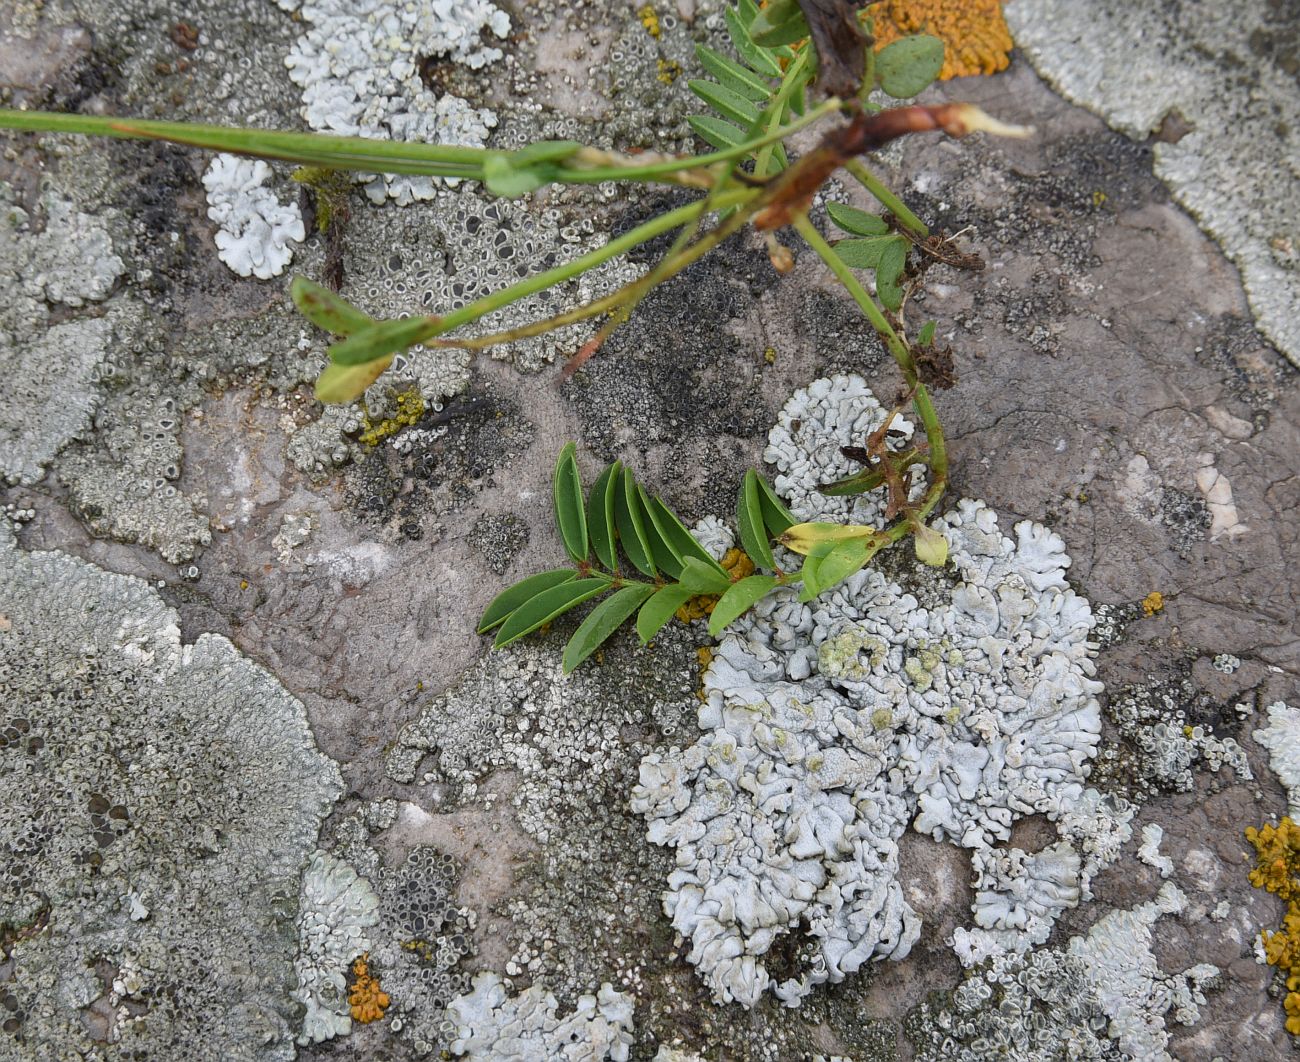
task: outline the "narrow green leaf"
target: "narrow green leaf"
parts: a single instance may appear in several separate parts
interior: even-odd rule
[[[387,355],[395,354],[438,334],[442,320],[435,316],[414,316],[406,318],[379,321],[354,332],[346,338],[328,347],[329,358],[334,365],[357,366]]]
[[[576,460],[576,446],[571,441],[562,448],[555,469],[553,484],[553,493],[556,519],[566,551],[575,562],[582,562],[588,558],[588,535],[582,486]]]
[[[691,115],[686,119],[697,136],[716,149],[722,150],[744,143],[747,138],[745,131],[734,125],[709,115]]]
[[[741,58],[747,65],[761,75],[771,77],[779,77],[782,73],[780,65],[766,50],[759,47],[753,42],[745,25],[733,9],[729,8],[723,13],[732,42]]]
[[[340,404],[351,402],[362,395],[365,391],[392,363],[394,356],[389,354],[365,363],[353,365],[328,364],[320,374],[315,385],[315,397],[323,403]]]
[[[657,591],[642,607],[637,619],[636,627],[638,635],[643,644],[648,642],[671,620],[678,609],[696,595],[690,589],[678,584],[668,584]]]
[[[895,234],[857,239],[847,239],[836,242],[833,246],[836,253],[844,263],[852,268],[865,269],[876,269],[890,246],[899,245],[901,250],[906,242],[904,237]]]
[[[710,617],[709,628],[710,635],[717,638],[724,629],[765,596],[776,586],[778,581],[775,577],[764,575],[752,575],[735,583],[717,602]]]
[[[924,347],[932,345],[936,331],[937,321],[931,320],[924,324],[917,337],[917,345]]]
[[[614,509],[616,529],[625,554],[634,566],[645,575],[654,578],[657,572],[649,540],[643,524],[637,485],[630,469],[624,468],[614,488]]]
[[[651,584],[636,583],[626,585],[598,604],[584,620],[567,643],[563,656],[563,673],[569,674],[586,659],[618,629],[657,589]]]
[[[833,222],[841,229],[852,234],[862,236],[879,236],[888,234],[889,226],[882,218],[851,206],[832,201],[827,201],[827,210]]]
[[[682,570],[681,558],[665,539],[659,530],[653,515],[653,501],[644,489],[638,484],[636,488],[636,500],[642,520],[642,524],[655,562],[671,579],[678,579]]]
[[[603,576],[570,580],[541,592],[514,610],[499,627],[494,643],[494,648],[501,648],[532,632],[571,609],[610,588],[611,581]]]
[[[806,561],[801,572],[805,583],[799,599],[805,603],[838,584],[866,565],[880,548],[873,540],[855,539],[846,539],[836,543],[828,550],[817,556],[810,555]]]
[[[530,576],[514,584],[499,594],[490,602],[479,623],[477,630],[480,634],[485,633],[501,623],[516,609],[543,591],[575,579],[576,571],[567,568],[547,571]]]
[[[704,68],[724,86],[741,95],[756,102],[765,102],[773,96],[775,91],[771,85],[758,75],[723,55],[703,45],[697,44],[695,50],[696,57]]]
[[[347,336],[373,325],[374,319],[353,306],[336,293],[317,283],[300,275],[294,277],[290,289],[291,298],[300,313],[315,325],[331,333]]]
[[[683,586],[692,590],[697,594],[710,594],[715,595],[725,593],[732,585],[729,577],[718,573],[713,567],[693,556],[682,557],[682,571],[679,581]]]
[[[737,510],[737,524],[742,546],[755,565],[771,570],[776,566],[763,516],[761,498],[758,484],[759,476],[752,470],[748,470],[738,491]]]
[[[763,476],[756,474],[757,483],[764,522],[772,537],[778,537],[797,522],[795,518]]]
[[[918,94],[938,77],[944,61],[944,43],[937,38],[922,34],[902,38],[891,43],[877,53],[875,59],[876,73],[881,87],[885,93],[897,99],[910,99]]]
[[[755,0],[737,0],[736,13],[739,15],[744,26],[748,27],[757,16],[759,11],[759,7]]]
[[[881,254],[876,270],[876,283],[877,293],[883,305],[889,310],[896,311],[902,306],[902,292],[899,282],[906,265],[907,244],[904,238],[898,237],[896,241],[890,243]]]
[[[699,79],[693,79],[688,82],[689,89],[725,117],[750,128],[758,119],[759,112],[752,102],[739,94],[715,82]]]
[[[702,562],[730,581],[728,573],[721,566],[694,537],[681,521],[663,501],[659,496],[649,499],[647,508],[654,526],[664,542],[679,560],[683,561],[688,557],[694,557]]]
[[[759,47],[771,47],[793,44],[809,36],[809,27],[797,0],[771,0],[748,26],[750,39]]]
[[[606,568],[612,571],[617,564],[616,531],[614,512],[614,492],[621,483],[622,462],[616,462],[604,469],[593,485],[589,494],[587,524],[592,547],[597,557]]]

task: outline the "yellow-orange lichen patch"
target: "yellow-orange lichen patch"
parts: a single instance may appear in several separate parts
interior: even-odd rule
[[[1144,616],[1151,617],[1162,611],[1164,607],[1164,601],[1163,594],[1157,590],[1153,590],[1142,600],[1141,605]]]
[[[1285,974],[1287,993],[1284,1003],[1287,1030],[1293,1035],[1300,1035],[1300,828],[1288,817],[1284,817],[1276,828],[1268,823],[1259,829],[1247,828],[1246,837],[1256,851],[1257,865],[1249,874],[1250,883],[1288,901],[1288,909],[1280,931],[1260,933],[1267,961]]]
[[[389,1005],[389,996],[381,990],[379,979],[371,974],[368,969],[368,952],[354,960],[351,970],[354,981],[348,992],[348,1001],[352,1018],[359,1023],[365,1024],[381,1019]]]
[[[941,79],[998,72],[1007,68],[1014,45],[1002,13],[1000,0],[883,0],[868,7],[878,48],[910,34],[929,33],[945,43],[945,60],[940,75]]]
[[[711,614],[721,595],[710,595],[706,594],[692,597],[676,610],[675,617],[684,623],[703,618]],[[734,583],[752,574],[755,569],[753,562],[743,551],[737,548],[731,548],[719,562]]]

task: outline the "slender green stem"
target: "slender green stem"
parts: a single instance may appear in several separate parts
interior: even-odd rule
[[[787,69],[777,93],[768,106],[769,116],[767,134],[770,138],[776,133],[790,97],[799,81],[804,75],[811,49],[804,49]],[[772,140],[762,148],[755,161],[755,176],[762,178],[767,176],[770,162],[778,141]],[[788,129],[781,139],[789,133]]]
[[[853,176],[887,209],[897,218],[900,224],[917,238],[924,239],[930,235],[930,231],[924,223],[858,159],[852,159],[845,163],[845,169]]]

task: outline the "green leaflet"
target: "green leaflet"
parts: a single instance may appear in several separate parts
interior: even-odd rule
[[[333,344],[328,350],[331,363],[343,366],[358,366],[385,356],[395,354],[439,334],[442,319],[435,316],[413,316],[376,322],[352,332],[347,338]]]
[[[636,496],[642,519],[642,523],[654,562],[671,578],[675,579],[680,576],[682,569],[681,559],[677,552],[666,542],[653,517],[652,500],[642,486],[636,485]]]
[[[695,595],[693,591],[678,584],[670,584],[661,588],[643,605],[637,619],[636,627],[638,635],[643,644],[650,642],[657,632],[672,619],[677,610]]]
[[[616,529],[625,554],[635,567],[644,574],[652,578],[658,576],[650,541],[645,528],[640,503],[639,490],[631,470],[624,468],[614,488],[614,509]]]
[[[866,565],[879,547],[873,539],[846,539],[835,544],[833,548],[819,556],[809,556],[802,569],[803,587],[800,594],[800,600],[806,603]]]
[[[543,591],[575,579],[576,571],[567,568],[542,572],[519,581],[496,596],[488,606],[480,621],[476,632],[483,634],[503,622],[516,609]]]
[[[693,556],[687,556],[682,559],[682,571],[679,581],[681,585],[697,594],[708,594],[715,595],[725,593],[732,585],[729,576],[719,574],[714,568]]]
[[[501,648],[530,633],[585,601],[608,590],[612,584],[608,578],[591,577],[564,582],[541,592],[514,610],[506,619],[498,630],[494,643],[494,648]]]
[[[779,77],[783,73],[779,64],[766,50],[756,45],[751,38],[745,24],[734,10],[729,8],[723,13],[732,42],[741,58],[749,67],[764,76]]]
[[[374,324],[374,319],[356,308],[330,289],[299,275],[294,277],[290,287],[290,295],[299,312],[311,322],[324,330],[338,335],[349,336]]]
[[[758,482],[759,478],[756,472],[748,470],[738,491],[737,510],[737,524],[742,547],[755,565],[771,570],[775,568],[775,562],[763,516],[761,497]]]
[[[764,102],[771,98],[775,91],[770,84],[761,77],[738,63],[703,45],[697,44],[695,50],[696,57],[704,68],[722,85],[743,96],[756,102]]]
[[[315,397],[323,403],[340,404],[350,402],[361,396],[365,391],[392,363],[395,355],[389,354],[361,364],[351,365],[328,364],[318,377],[314,391]]]
[[[875,57],[876,74],[883,92],[897,99],[910,99],[918,94],[938,77],[944,61],[944,43],[937,38],[922,34],[902,38],[886,46]]]
[[[751,39],[759,47],[771,47],[793,44],[809,36],[809,27],[797,0],[771,0],[757,15],[747,28]]]
[[[917,337],[916,344],[922,347],[930,346],[933,342],[936,330],[937,322],[933,320],[929,320],[924,324]]]
[[[896,246],[905,251],[906,241],[904,237],[896,234],[856,239],[841,240],[834,244],[835,253],[851,268],[870,269],[877,269],[889,248]]]
[[[907,245],[905,239],[899,237],[897,241],[886,247],[876,268],[876,281],[877,293],[883,305],[888,309],[896,311],[902,306],[902,292],[899,282],[906,265]]]
[[[778,537],[795,524],[796,520],[763,476],[756,474],[756,480],[764,523],[771,537]]]
[[[734,584],[717,602],[710,617],[709,632],[711,636],[716,637],[731,623],[767,594],[777,585],[778,581],[775,577],[764,575],[752,575]]]
[[[720,150],[739,145],[747,140],[745,131],[730,123],[707,115],[690,115],[687,120],[696,135],[713,147]]]
[[[564,674],[569,674],[586,659],[621,626],[623,622],[657,589],[651,584],[636,583],[623,586],[597,605],[581,624],[565,647],[562,666]]]
[[[889,226],[882,218],[857,208],[829,200],[827,204],[828,212],[833,222],[844,231],[860,236],[880,236],[888,234]]]
[[[649,498],[643,493],[647,511],[660,538],[681,564],[688,557],[695,557],[730,582],[729,574],[699,543],[679,519],[659,497]]]
[[[749,99],[715,82],[698,79],[688,81],[689,89],[725,117],[734,121],[747,128],[752,127],[759,117],[759,111]]]
[[[616,462],[604,469],[593,485],[589,494],[587,524],[590,541],[595,554],[606,569],[613,570],[617,564],[616,531],[614,512],[614,493],[621,485],[622,462]]]
[[[588,536],[583,493],[575,456],[576,446],[571,441],[563,447],[559,456],[554,474],[553,491],[556,519],[566,551],[576,563],[586,560],[588,553]]]

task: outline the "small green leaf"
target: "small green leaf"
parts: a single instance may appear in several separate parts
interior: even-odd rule
[[[356,331],[328,348],[328,355],[333,364],[345,366],[357,366],[387,355],[395,354],[438,334],[441,326],[441,319],[435,316],[414,316],[405,318],[379,321]]]
[[[518,161],[514,153],[499,152],[486,155],[483,164],[483,182],[488,191],[494,195],[506,198],[518,198],[551,183],[556,173],[556,166]]]
[[[642,520],[642,524],[655,562],[671,578],[675,579],[680,576],[682,569],[681,559],[677,552],[671,547],[660,532],[653,516],[653,501],[642,486],[636,485],[637,503]]]
[[[624,468],[614,488],[614,508],[616,529],[625,554],[634,566],[645,575],[654,578],[657,574],[650,542],[645,529],[641,511],[637,485],[630,469]]]
[[[775,561],[770,544],[768,532],[764,522],[758,476],[753,470],[748,470],[738,491],[737,510],[737,524],[742,546],[749,557],[756,565],[771,570],[775,567]]]
[[[865,566],[879,548],[872,540],[847,539],[836,543],[832,548],[818,556],[809,556],[802,569],[803,587],[799,599],[806,603]]]
[[[751,40],[760,47],[771,47],[793,44],[809,36],[809,27],[797,0],[772,0],[758,14],[748,28]]]
[[[699,543],[676,515],[668,507],[658,496],[648,499],[647,508],[653,524],[660,537],[677,558],[682,562],[688,557],[695,557],[730,582],[730,577],[726,571]]]
[[[697,594],[708,594],[715,595],[724,593],[732,585],[729,576],[719,574],[714,568],[693,556],[682,557],[682,572],[679,579],[681,585],[692,590]]]
[[[745,25],[735,11],[729,8],[723,13],[732,42],[743,61],[760,75],[771,77],[779,77],[782,73],[780,65],[766,50],[759,47],[753,42]]]
[[[840,240],[833,245],[836,253],[844,263],[852,268],[863,269],[876,269],[889,248],[897,245],[901,251],[906,245],[905,238],[896,234],[856,239]]]
[[[686,119],[697,136],[716,149],[720,150],[736,146],[745,142],[747,138],[745,131],[734,125],[709,115],[691,115]]]
[[[563,673],[569,674],[584,661],[622,625],[657,589],[652,585],[640,583],[626,585],[598,604],[584,620],[567,643],[563,656]]]
[[[487,607],[477,629],[478,634],[485,633],[501,623],[516,609],[543,591],[575,579],[577,573],[572,569],[557,569],[539,573],[521,580],[497,595]]]
[[[621,484],[621,462],[616,462],[604,469],[593,485],[589,494],[587,524],[592,547],[597,557],[606,568],[612,571],[617,564],[616,539],[616,529],[614,517],[614,492]]]
[[[945,566],[948,556],[948,542],[943,533],[922,524],[914,527],[914,545],[916,554],[919,560],[928,565],[941,568]]]
[[[899,237],[885,248],[876,267],[876,283],[877,293],[883,305],[889,310],[896,311],[902,306],[902,292],[899,282],[906,265],[907,246],[905,238]]]
[[[764,523],[771,537],[778,537],[795,524],[796,520],[763,476],[756,474],[756,478]]]
[[[747,127],[751,126],[759,119],[759,111],[751,101],[731,90],[715,82],[699,79],[693,79],[688,82],[689,89],[725,117]]]
[[[876,72],[881,87],[885,93],[897,99],[909,99],[917,95],[937,78],[942,68],[944,59],[944,43],[937,38],[922,34],[905,37],[895,41],[880,50],[875,57]]]
[[[741,95],[756,102],[767,102],[775,93],[771,85],[758,75],[723,55],[703,45],[697,44],[695,50],[696,57],[704,68],[724,86]]]
[[[290,287],[291,298],[300,313],[315,325],[331,333],[347,336],[373,325],[374,319],[350,304],[339,295],[327,288],[302,276],[295,276]]]
[[[759,7],[755,0],[737,0],[737,6],[735,10],[740,17],[744,26],[748,27],[758,15]]]
[[[554,504],[557,523],[566,550],[575,562],[582,562],[588,558],[588,535],[582,487],[576,460],[576,446],[571,441],[563,447],[556,464],[553,483]]]
[[[365,391],[392,363],[394,356],[389,354],[365,363],[353,365],[328,364],[320,374],[315,385],[315,397],[323,403],[338,404],[350,402],[361,396]]]
[[[919,333],[916,342],[918,346],[926,347],[932,345],[936,329],[936,321],[930,320],[925,323]]]
[[[593,577],[568,581],[544,590],[514,610],[499,628],[494,643],[494,648],[501,648],[528,634],[587,600],[609,589],[611,585],[610,579]]]
[[[871,541],[875,536],[875,530],[871,526],[825,522],[806,522],[791,526],[780,537],[781,544],[792,551],[800,554],[822,556],[837,544],[849,540]]]
[[[670,584],[661,588],[642,607],[637,619],[636,629],[642,643],[649,643],[658,631],[671,620],[678,609],[696,595],[690,589],[678,584]]]
[[[766,595],[777,585],[778,580],[772,576],[760,575],[752,575],[735,583],[716,603],[710,617],[709,634],[717,638],[724,629]]]
[[[880,236],[888,234],[889,226],[882,218],[857,208],[829,200],[826,207],[833,222],[844,231],[861,236]]]

